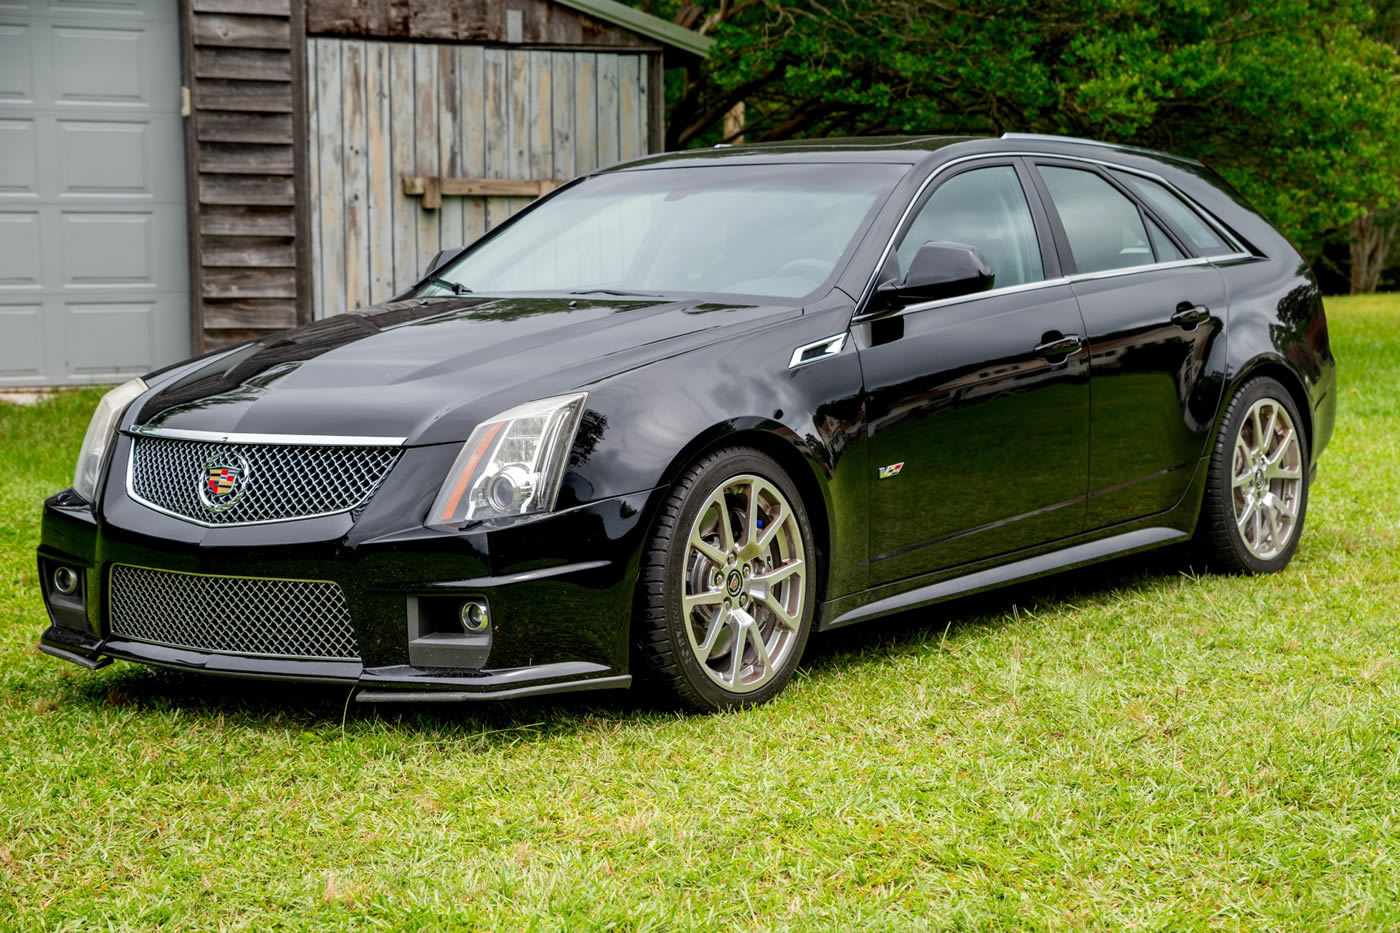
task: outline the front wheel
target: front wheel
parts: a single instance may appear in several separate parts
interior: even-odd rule
[[[1230,401],[1211,457],[1205,500],[1196,539],[1197,549],[1212,568],[1226,572],[1259,574],[1280,571],[1291,560],[1301,534],[1307,505],[1308,443],[1296,405],[1285,388],[1273,378],[1263,377],[1247,382]]]
[[[781,691],[793,674],[809,636],[815,609],[814,547],[809,521],[795,486],[776,462],[758,451],[734,447],[711,454],[686,470],[663,506],[641,567],[635,626],[643,677],[670,701],[699,710],[712,711],[762,704]]]

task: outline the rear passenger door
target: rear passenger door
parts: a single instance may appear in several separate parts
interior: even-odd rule
[[[1163,185],[1135,173],[1110,171],[1096,164],[1037,159],[1034,172],[1053,225],[1061,264],[1071,281],[1087,331],[1091,380],[1091,436],[1086,529],[1094,529],[1171,509],[1181,498],[1205,449],[1222,387],[1207,376],[1205,361],[1221,335],[1227,311],[1224,278],[1176,223],[1142,191],[1175,198]]]

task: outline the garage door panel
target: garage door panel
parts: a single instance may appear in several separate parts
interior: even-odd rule
[[[0,196],[32,196],[38,193],[37,140],[36,124],[34,120],[0,120]]]
[[[143,213],[87,213],[65,212],[62,216],[62,259],[66,285],[87,286],[101,285],[108,286],[150,285],[154,283],[152,214]]]
[[[151,337],[155,322],[156,303],[150,301],[113,303],[68,303],[65,309],[67,360],[69,372],[77,376],[118,378],[127,375],[137,375],[152,368]]]
[[[0,0],[0,384],[115,382],[186,355],[189,347],[187,249],[177,7],[175,0]]]
[[[0,102],[32,102],[34,98],[32,43],[30,26],[12,24],[0,24]]]
[[[41,266],[40,245],[41,241],[40,214],[36,211],[23,212],[0,212],[0,288],[40,287]]]
[[[144,32],[140,30],[79,28],[55,26],[52,37],[52,58],[54,70],[55,101],[73,104],[145,104],[149,89],[144,88],[142,58]]]
[[[150,177],[150,127],[142,122],[118,123],[59,120],[58,125],[58,152],[62,154],[59,185],[62,195],[152,195]]]
[[[42,5],[53,13],[108,14],[116,16],[128,16],[139,15],[142,11],[142,3],[138,0],[50,0]]]
[[[42,354],[45,319],[42,304],[0,304],[0,381],[9,382],[36,381],[44,379]]]

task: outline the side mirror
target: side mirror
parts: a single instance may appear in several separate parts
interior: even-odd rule
[[[423,275],[424,278],[431,275],[454,259],[464,251],[467,247],[458,247],[443,250],[436,254],[428,266]]]
[[[887,306],[899,307],[920,302],[961,296],[987,290],[994,286],[995,274],[983,254],[974,247],[959,243],[931,241],[922,245],[916,253],[902,282],[882,284],[877,291]]]

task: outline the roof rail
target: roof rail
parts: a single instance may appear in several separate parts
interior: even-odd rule
[[[1199,160],[1173,153],[1142,147],[1077,137],[1045,134],[1006,132],[1000,138],[1005,139],[1035,140],[1049,142],[1060,142],[1095,146],[1145,154],[1165,158],[1196,165],[1205,165]]]

